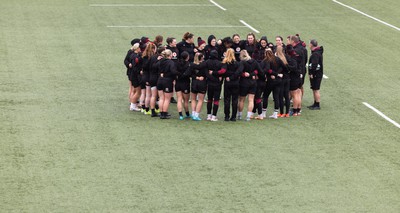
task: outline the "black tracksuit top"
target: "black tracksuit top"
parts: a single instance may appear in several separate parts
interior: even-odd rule
[[[133,51],[130,49],[129,49],[126,56],[124,60],[124,63],[127,69],[127,73],[125,74],[129,75],[130,73],[129,74],[130,70],[129,66],[130,62],[131,53],[132,55]]]
[[[241,75],[240,81],[240,85],[245,86],[255,86],[256,84],[256,80],[252,78],[256,76],[257,76],[259,71],[261,68],[256,60],[252,59],[251,59],[247,61],[241,61],[240,64],[239,68]],[[249,77],[245,77],[243,73],[247,72],[251,75]]]
[[[178,43],[177,46],[179,53],[180,54],[185,51],[187,51],[189,54],[189,61],[192,62],[194,61],[194,54],[195,56],[194,48],[195,48],[194,44],[190,44],[185,41],[182,41]],[[180,55],[179,56],[180,58]]]
[[[160,75],[163,74],[163,77],[168,79],[175,80],[177,75],[181,75],[180,74],[177,70],[175,63],[172,60],[163,58],[157,64]]]
[[[321,47],[317,47],[313,50],[311,51],[311,55],[309,61],[309,74],[314,76],[317,78],[322,78],[323,76],[323,54],[324,50],[322,46]],[[319,69],[318,67],[319,64]]]
[[[136,73],[138,74],[142,69],[142,63],[143,61],[141,55],[137,53],[133,52],[130,56],[129,62],[132,64],[132,69],[131,67],[132,73]]]
[[[276,82],[281,80],[281,78],[276,75],[283,73],[282,72],[282,70],[284,66],[285,66],[280,58],[276,57],[275,56],[276,62],[277,63],[271,62],[269,62],[270,66],[270,69],[266,71],[267,81],[274,82]],[[271,77],[272,75],[275,76],[275,79],[272,79]]]
[[[178,65],[177,70],[180,74],[177,76],[179,76],[177,82],[184,83],[190,83],[190,75],[186,74],[189,72],[187,72],[190,67],[190,62],[182,60],[179,60],[177,64]]]
[[[222,84],[222,81],[219,80],[219,77],[212,75],[209,74],[209,70],[213,71],[217,71],[221,69],[222,65],[222,64],[218,59],[214,58],[204,61],[198,65],[193,65],[195,69],[202,70],[204,70],[207,80],[207,84],[210,85],[214,86],[218,86]]]

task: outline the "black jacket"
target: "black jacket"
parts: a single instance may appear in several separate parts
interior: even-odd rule
[[[313,50],[311,51],[311,55],[309,61],[309,75],[313,75],[313,77],[320,78],[324,77],[323,76],[323,54],[324,50],[322,46],[321,47],[317,47]]]
[[[216,76],[222,76],[225,80],[225,85],[235,85],[239,86],[239,81],[241,73],[240,74],[241,69],[239,69],[239,62],[234,61],[231,63],[223,63],[220,70],[216,71],[213,71],[213,75]],[[226,78],[229,78],[229,81],[226,81]]]
[[[189,54],[189,61],[192,62],[194,61],[194,54],[195,56],[194,49],[195,48],[194,44],[190,44],[185,41],[182,41],[177,44],[177,48],[179,52],[179,54],[180,54],[185,51],[187,51]],[[179,56],[180,58],[180,55]]]
[[[240,85],[249,87],[252,86],[256,86],[256,77],[261,69],[258,62],[256,60],[252,59],[251,59],[247,61],[241,61],[240,64],[239,70],[240,74],[241,72]],[[245,72],[249,73],[250,75],[249,77],[245,77]]]
[[[240,43],[233,43],[231,48],[233,49],[235,53],[235,57],[236,61],[240,61],[240,53],[243,48],[244,44],[244,41],[242,40],[240,41],[238,42]]]
[[[126,56],[124,60],[124,63],[127,69],[127,73],[125,74],[130,75],[130,71],[131,71],[129,67],[131,54],[134,52],[130,49],[129,49]]]
[[[164,78],[172,80],[175,80],[177,75],[181,75],[180,74],[177,70],[175,63],[172,60],[163,58],[159,62],[158,61],[156,65],[158,68],[161,77],[161,73],[163,75],[163,79]]]
[[[301,71],[304,77],[304,75],[306,72],[306,67],[307,55],[307,51],[303,45],[302,47],[302,43],[299,42],[299,43],[295,45],[297,46],[293,46],[294,49],[297,55],[298,55],[296,61],[297,59],[298,66]]]

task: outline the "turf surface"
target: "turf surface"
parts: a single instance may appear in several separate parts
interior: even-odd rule
[[[0,209],[5,212],[99,212],[103,211],[120,212],[400,212],[400,181],[400,130],[361,104],[368,102],[396,121],[400,121],[399,106],[400,76],[397,69],[400,62],[400,44],[396,42],[399,32],[328,0],[253,2],[217,1],[228,10],[223,11],[216,7],[175,8],[155,7],[89,7],[92,3],[160,3],[160,1],[115,1],[111,0],[73,1],[29,1],[25,0],[9,1],[1,0],[0,19]],[[302,40],[318,39],[325,49],[325,74],[330,77],[322,82],[322,110],[317,112],[305,110],[300,118],[228,123],[222,121],[214,123],[178,121],[175,105],[171,107],[172,119],[164,121],[128,111],[127,82],[123,60],[132,38],[146,35],[152,38],[158,34],[180,38],[186,30],[206,39],[211,32],[220,38],[237,32],[243,37],[251,30],[247,28],[106,28],[111,25],[231,25],[243,26],[238,20],[243,20],[261,32],[256,36],[267,35],[272,42],[275,35],[301,34]],[[342,0],[347,4],[399,27],[399,3],[393,0],[361,2]],[[209,1],[168,1],[177,4],[209,4]],[[303,105],[312,103],[311,91],[307,87]]]

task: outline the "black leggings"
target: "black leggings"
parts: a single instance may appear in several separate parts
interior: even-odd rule
[[[284,114],[284,105],[286,108],[285,114],[289,114],[290,104],[289,92],[290,84],[290,79],[282,79],[281,87],[280,91],[279,100],[280,110],[280,114]]]
[[[220,96],[221,92],[221,85],[216,86],[210,85],[208,85],[207,94],[208,99],[207,104],[207,114],[211,114],[211,110],[212,111],[212,115],[216,116],[218,111],[219,105]]]
[[[262,84],[258,82],[257,83],[257,88],[254,100],[254,104],[253,113],[255,113],[257,109],[258,110],[258,114],[261,114],[262,112],[262,96],[265,91],[266,87],[266,83],[264,81]]]
[[[279,109],[279,97],[281,86],[280,87],[281,82],[280,80],[276,80],[272,82],[270,81],[268,81],[266,87],[263,97],[263,107],[265,110],[268,106],[268,98],[272,91],[273,94],[274,104],[274,109],[277,110]]]
[[[233,85],[227,84],[225,81],[224,90],[224,110],[225,118],[229,118],[230,114],[230,104],[232,104],[232,117],[230,118],[236,118],[236,116],[238,108],[239,87],[239,85]]]

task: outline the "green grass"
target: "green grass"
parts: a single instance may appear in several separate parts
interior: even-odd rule
[[[396,121],[400,121],[399,106],[400,76],[398,72],[400,45],[396,40],[399,32],[328,0],[254,2],[216,1],[228,10],[223,11],[216,7],[198,8],[186,12],[170,8],[170,13],[163,8],[106,8],[88,7],[94,3],[112,3],[114,0],[68,1],[1,1],[0,21],[0,210],[6,212],[214,212],[400,212],[400,158],[399,129],[380,117],[361,103],[368,102]],[[175,24],[180,25],[240,25],[240,18],[254,27],[273,41],[274,36],[299,33],[305,41],[316,37],[325,48],[325,73],[330,77],[322,82],[322,110],[317,112],[304,110],[301,118],[229,123],[178,121],[175,105],[171,107],[172,119],[163,121],[128,111],[126,71],[122,63],[132,38],[147,35],[152,39],[158,34],[180,38],[186,30],[206,39],[211,33],[221,37],[239,33],[243,37],[251,30],[247,28],[180,29],[106,28],[107,25]],[[342,2],[399,27],[396,1],[362,2],[343,0]],[[307,87],[303,105],[312,103],[311,91]],[[208,1],[171,1],[168,3],[208,3]],[[158,3],[161,1],[143,1],[139,3]]]

